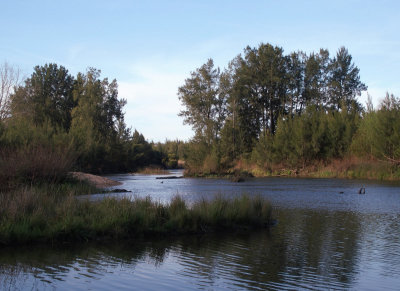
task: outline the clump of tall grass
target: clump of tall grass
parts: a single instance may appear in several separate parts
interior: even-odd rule
[[[215,229],[222,229],[262,227],[268,225],[271,221],[271,205],[264,199],[260,196],[251,197],[247,195],[243,195],[232,199],[228,199],[218,194],[213,200],[209,201],[203,199],[193,205],[192,210],[197,220],[198,227],[207,230],[208,228]]]
[[[126,198],[121,199],[109,198],[99,201],[78,200],[70,190],[62,195],[53,189],[47,189],[23,188],[12,193],[0,193],[0,244],[61,241],[90,240],[108,238],[129,238],[146,235],[199,233],[216,231],[266,227],[271,223],[271,207],[269,203],[260,197],[242,196],[234,199],[230,199],[219,196],[209,201],[205,200],[189,205],[179,196],[174,197],[169,204],[162,204],[148,198],[137,198],[133,200]]]

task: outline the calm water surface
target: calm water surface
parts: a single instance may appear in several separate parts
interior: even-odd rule
[[[291,290],[295,289],[332,290],[354,289],[359,290],[400,290],[400,185],[395,183],[384,183],[355,180],[272,178],[264,179],[250,179],[243,183],[235,183],[221,179],[194,179],[156,180],[155,176],[131,175],[118,175],[111,178],[124,182],[122,186],[116,187],[132,190],[131,196],[150,196],[157,201],[168,202],[172,196],[179,194],[190,202],[202,198],[211,198],[217,193],[224,195],[264,195],[274,204],[274,215],[279,221],[277,225],[269,230],[253,232],[176,237],[153,240],[135,240],[113,243],[92,243],[77,245],[37,246],[0,249],[0,290],[7,290],[182,290],[196,289],[217,290]],[[366,195],[356,194],[363,184],[366,189]],[[81,199],[99,199],[105,195],[92,195]],[[109,196],[126,197],[126,193],[116,193]]]

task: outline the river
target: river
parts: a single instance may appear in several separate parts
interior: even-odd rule
[[[398,290],[400,285],[400,184],[357,180],[276,178],[248,179],[242,183],[234,183],[224,179],[178,179],[156,180],[154,175],[115,175],[108,177],[123,182],[122,186],[113,187],[128,189],[133,193],[112,193],[107,196],[151,196],[155,201],[168,202],[171,197],[178,194],[185,198],[189,203],[201,198],[211,198],[217,194],[229,196],[245,193],[249,195],[261,195],[269,199],[274,207],[273,215],[278,221],[276,226],[261,231],[169,237],[155,240],[138,239],[120,242],[94,243],[0,248],[0,290],[188,290],[192,289],[221,290],[291,290],[295,289],[332,290],[354,289],[359,290]],[[361,196],[358,191],[364,185],[367,194]],[[100,199],[104,194],[81,198]],[[181,171],[170,174],[180,176]]]

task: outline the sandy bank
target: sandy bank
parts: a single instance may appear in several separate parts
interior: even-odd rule
[[[102,188],[120,185],[123,183],[109,179],[108,178],[95,175],[81,172],[71,172],[71,175],[75,178],[82,181],[86,181],[98,188]]]

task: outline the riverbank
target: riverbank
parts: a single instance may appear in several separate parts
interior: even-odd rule
[[[231,168],[226,170],[222,170],[218,172],[202,171],[186,171],[184,176],[191,177],[216,178],[229,178],[235,181],[239,181],[251,177],[263,178],[264,177],[288,177],[311,178],[335,178],[358,179],[385,181],[400,181],[400,166],[385,161],[371,160],[366,160],[355,158],[349,158],[347,159],[335,160],[328,162],[320,161],[310,165],[306,165],[302,167],[290,167],[279,164],[262,167],[258,165],[244,161],[239,161]]]
[[[328,164],[322,164],[307,168],[299,172],[300,176],[305,176],[319,178],[336,178],[359,179],[386,181],[400,181],[400,166],[385,161],[352,159],[345,159],[343,160],[335,160]]]
[[[360,179],[386,181],[396,181],[400,180],[400,167],[384,161],[370,160],[365,160],[354,158],[349,158],[347,159],[335,160],[328,162],[320,162],[300,168],[296,168],[290,169],[291,168],[278,167],[273,170],[266,173],[268,175],[284,176],[308,178],[335,178]],[[264,175],[261,170],[256,168],[252,172],[255,176]]]

